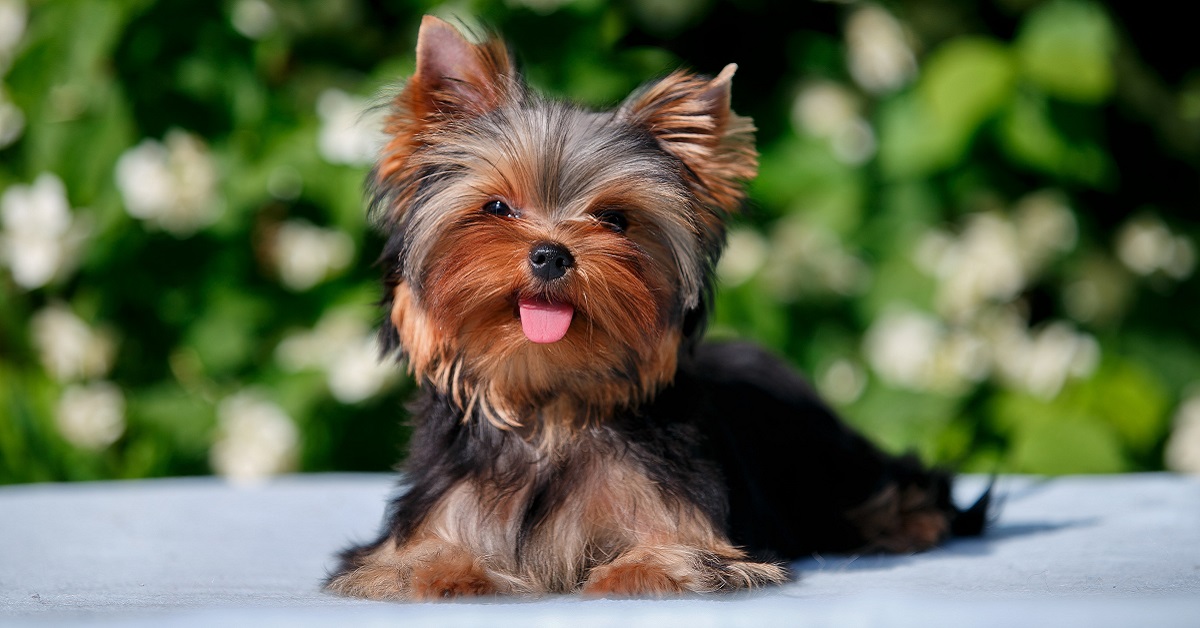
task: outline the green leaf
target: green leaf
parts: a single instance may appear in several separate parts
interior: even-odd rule
[[[217,290],[209,308],[187,331],[185,344],[195,351],[209,374],[229,373],[245,364],[259,346],[258,328],[270,308],[261,301],[251,296],[231,290]]]
[[[1014,100],[1002,119],[999,129],[1001,144],[1007,152],[1020,162],[1044,172],[1082,181],[1097,187],[1105,182],[1111,170],[1109,160],[1101,148],[1090,142],[1072,142],[1065,137],[1051,120],[1046,100],[1033,93],[1024,93]]]
[[[1068,419],[1026,422],[1014,438],[1010,455],[1011,471],[1054,475],[1078,473],[1114,473],[1128,470],[1128,465],[1122,453],[1118,436],[1108,425],[1089,421]]]
[[[215,421],[214,407],[211,402],[182,388],[173,382],[165,381],[152,387],[128,392],[127,411],[131,432],[157,441],[176,455],[203,457],[207,451]]]
[[[735,288],[718,291],[713,322],[715,327],[725,327],[744,331],[745,336],[767,346],[783,346],[786,341],[790,325],[784,307],[774,300],[763,296],[762,291],[758,286],[760,282],[753,280]]]
[[[928,59],[917,90],[930,115],[941,124],[947,125],[955,136],[962,138],[971,134],[982,121],[1000,109],[1011,96],[1015,81],[1014,63],[1007,48],[998,42],[989,39],[964,37],[952,41],[936,50]]]
[[[1150,450],[1168,427],[1168,397],[1161,384],[1144,369],[1129,360],[1108,360],[1086,388],[1074,394],[1085,395],[1092,411],[1114,429],[1128,449],[1135,453],[1144,454]]]
[[[1114,86],[1113,56],[1116,46],[1114,30],[1105,11],[1095,3],[1072,0],[1056,0],[1040,7],[1028,16],[1016,41],[1017,52],[1023,76],[1053,95],[1066,100],[1084,103],[1098,103],[1108,98]]]
[[[17,103],[26,115],[24,170],[25,179],[47,170],[58,174],[68,188],[72,201],[77,204],[91,204],[111,180],[113,164],[120,152],[133,138],[132,114],[109,65],[113,49],[118,45],[129,10],[125,2],[47,2],[32,21],[27,36],[27,48],[6,79]]]
[[[924,459],[931,460],[938,453],[935,437],[952,422],[962,411],[962,403],[958,398],[934,394],[895,389],[872,381],[861,398],[846,409],[846,417],[849,422],[869,436],[870,440],[888,452],[899,453],[915,451]]]
[[[807,221],[841,235],[850,234],[861,225],[866,193],[863,172],[834,158],[826,142],[810,138],[791,138],[766,150],[759,175],[752,183],[753,196],[763,204],[764,209],[804,215]]]
[[[965,147],[962,143],[963,139],[955,135],[950,126],[938,123],[926,105],[914,94],[905,94],[883,105],[879,115],[879,163],[884,176],[890,180],[918,178],[940,170],[954,163],[961,155]]]
[[[915,93],[902,96],[888,104],[880,113],[880,152],[881,166],[886,176],[892,179],[925,175],[954,164],[961,159],[980,125],[995,114],[1011,99],[1015,84],[1016,68],[1010,53],[1003,45],[990,39],[965,37],[950,41],[930,55]]]

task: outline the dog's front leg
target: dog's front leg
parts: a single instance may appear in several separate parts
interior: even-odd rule
[[[434,538],[417,543],[409,552],[411,568],[408,598],[416,600],[434,600],[464,596],[491,595],[499,592],[499,588],[485,567],[483,559],[475,555],[465,548]]]
[[[357,567],[341,572],[328,583],[328,590],[344,595],[385,600],[436,600],[465,596],[489,595],[503,592],[499,583],[503,581],[490,574],[482,558],[463,547],[433,536],[414,540],[398,548],[390,539],[357,558]]]

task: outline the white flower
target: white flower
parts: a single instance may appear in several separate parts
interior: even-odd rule
[[[347,268],[353,259],[354,249],[353,240],[345,233],[337,230],[321,228],[302,220],[292,219],[281,224],[275,234],[272,248],[275,264],[284,285],[295,291],[304,291]]]
[[[380,391],[389,380],[393,378],[396,371],[394,367],[381,362],[379,348],[373,334],[347,345],[338,352],[327,368],[327,381],[332,395],[340,402],[346,404],[358,403],[373,396]]]
[[[835,360],[821,371],[816,383],[824,397],[837,404],[850,404],[859,398],[865,388],[867,381],[866,375],[860,367],[849,360],[843,358]]]
[[[293,421],[279,406],[253,391],[242,391],[223,400],[218,407],[218,437],[210,451],[210,464],[216,472],[236,483],[255,483],[271,475],[291,470],[295,466],[299,443],[299,433]]]
[[[6,68],[12,55],[23,36],[27,23],[28,15],[25,3],[21,0],[0,0],[0,71]]]
[[[1169,256],[1162,266],[1163,270],[1168,276],[1181,281],[1190,277],[1195,269],[1196,259],[1195,249],[1190,239],[1185,236],[1177,235],[1172,238]]]
[[[815,81],[802,86],[793,103],[792,112],[792,123],[797,129],[801,129],[817,137],[830,137],[859,117],[861,105],[858,97],[847,88],[840,84],[832,81]]]
[[[1174,427],[1166,445],[1165,454],[1165,463],[1168,468],[1181,473],[1200,474],[1200,394],[1189,398],[1182,403],[1174,419]]]
[[[718,263],[716,271],[722,283],[728,286],[736,286],[745,282],[755,275],[766,261],[768,254],[768,246],[766,241],[758,231],[748,228],[733,228],[728,235],[726,248]]]
[[[857,118],[850,124],[843,128],[831,138],[831,147],[835,158],[844,163],[855,165],[864,163],[876,153],[877,144],[874,132],[870,125],[863,118]]]
[[[125,401],[121,389],[109,382],[96,382],[85,385],[71,385],[65,389],[59,401],[55,417],[59,431],[67,441],[79,447],[94,450],[102,449],[114,443],[125,431]]]
[[[827,139],[836,158],[847,164],[861,164],[875,154],[876,142],[873,130],[860,113],[861,105],[857,96],[841,85],[830,81],[819,81],[808,84],[801,89],[793,104],[792,113],[792,124],[816,137]]]
[[[117,186],[121,193],[127,212],[132,216],[160,227],[178,237],[185,237],[214,222],[220,216],[221,206],[216,196],[217,173],[216,166],[208,150],[198,137],[180,130],[172,130],[167,133],[164,144],[152,139],[146,139],[121,155],[117,162],[115,174]]]
[[[1100,353],[1099,343],[1090,335],[1076,331],[1071,325],[1062,321],[1053,321],[1032,332],[1027,328],[1024,320],[1013,311],[990,318],[985,325],[987,337],[996,374],[1009,385],[1044,399],[1054,399],[1068,379],[1088,377],[1099,363]]]
[[[1123,225],[1118,232],[1116,246],[1118,256],[1124,264],[1136,273],[1145,276],[1160,270],[1169,276],[1182,281],[1191,275],[1195,265],[1195,251],[1191,240],[1185,236],[1173,234],[1160,219],[1150,216],[1140,216]]]
[[[275,12],[268,3],[263,0],[237,0],[232,9],[231,22],[235,30],[247,37],[253,39],[260,39],[272,31],[277,23]]]
[[[873,323],[864,338],[864,353],[872,368],[886,381],[902,388],[918,390],[959,391],[967,381],[975,381],[986,374],[981,342],[972,335],[949,329],[936,318],[925,313],[902,309],[891,309]]]
[[[25,119],[22,111],[13,103],[8,100],[2,85],[0,85],[0,149],[9,146],[19,138],[24,129]]]
[[[367,101],[350,95],[338,89],[330,88],[320,94],[317,104],[317,112],[321,122],[318,137],[318,149],[322,157],[330,163],[356,165],[370,164],[375,160],[386,139],[383,130],[385,111],[380,108],[368,108]]]
[[[985,346],[982,340],[969,331],[948,328],[934,316],[906,308],[896,307],[890,309],[872,323],[864,339],[864,352],[872,368],[886,381],[893,385],[909,389],[955,393],[961,392],[968,383],[982,380],[988,373]]]
[[[1016,229],[1010,222],[997,215],[988,213],[971,215],[962,233],[956,238],[939,231],[929,232],[917,246],[915,262],[922,268],[940,279],[935,299],[938,311],[950,320],[959,322],[967,320],[989,301],[1007,302],[1020,293],[1026,283],[1026,272],[1021,260],[1021,248]]]
[[[1052,322],[1033,335],[1028,348],[1024,371],[1024,385],[1029,392],[1037,396],[1048,399],[1055,397],[1069,377],[1085,377],[1093,372],[1099,360],[1099,344],[1091,335],[1076,332],[1069,324],[1062,322]]]
[[[884,314],[871,325],[864,338],[864,349],[866,357],[871,366],[885,381],[911,389],[922,387],[930,363],[944,330],[936,318],[911,310],[892,310]]]
[[[861,260],[846,249],[838,236],[829,230],[809,223],[797,215],[790,215],[777,222],[771,229],[769,258],[762,270],[763,283],[776,299],[783,301],[793,300],[806,293],[832,293],[842,295],[855,294],[865,287],[870,279],[869,270]]]
[[[116,350],[116,343],[111,333],[106,330],[94,330],[61,303],[45,307],[34,314],[31,320],[32,339],[47,372],[60,381],[71,381],[105,376],[110,371]]]
[[[850,72],[857,83],[867,90],[876,93],[890,92],[900,88],[916,75],[917,67],[914,55],[906,40],[904,29],[892,15],[878,5],[868,4],[857,10],[848,18],[846,25],[846,40],[848,48],[848,63]]]
[[[972,214],[965,218],[961,233],[956,235],[940,230],[932,230],[922,237],[914,252],[914,260],[917,266],[939,280],[935,301],[939,313],[955,323],[964,323],[975,317],[986,305],[1009,303],[1038,275],[1054,257],[1075,248],[1077,228],[1074,217],[1057,192],[1041,191],[1029,195],[1018,202],[1012,219],[994,212]]]
[[[1016,203],[1014,224],[1021,252],[1021,259],[1027,276],[1031,277],[1040,272],[1048,261],[1055,255],[1071,251],[1075,247],[1077,239],[1077,226],[1073,213],[1066,205],[1061,193],[1051,190],[1044,190],[1027,195]]]
[[[277,166],[268,174],[267,191],[272,197],[284,201],[294,201],[300,197],[304,186],[303,176],[295,168],[288,166]]]
[[[162,213],[174,203],[173,179],[169,166],[169,154],[164,144],[152,139],[145,139],[135,147],[128,150],[119,157],[116,168],[116,182],[124,200],[126,211],[135,218],[149,220]]]
[[[398,369],[393,365],[381,363],[375,335],[367,324],[350,309],[327,313],[311,331],[292,334],[283,340],[276,349],[276,359],[288,370],[316,369],[325,371],[330,392],[339,401],[346,404],[357,403],[373,396],[395,379]]]
[[[312,330],[292,333],[282,340],[276,348],[275,357],[284,368],[294,371],[309,368],[324,369],[334,361],[341,349],[349,343],[365,336],[368,328],[366,324],[348,310],[336,310],[324,315]]]
[[[86,236],[87,228],[84,221],[74,219],[69,208],[65,186],[57,176],[43,172],[31,186],[12,185],[0,197],[0,261],[6,261],[17,283],[27,289],[35,289],[45,285],[57,276],[64,274],[75,264],[77,254]]]

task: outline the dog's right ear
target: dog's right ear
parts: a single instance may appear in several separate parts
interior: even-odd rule
[[[493,36],[478,44],[471,43],[452,25],[438,18],[428,15],[423,18],[418,37],[416,55],[416,71],[401,96],[418,121],[433,123],[446,119],[482,114],[499,106],[511,95],[515,78],[512,60],[503,42]]]
[[[450,24],[433,16],[424,16],[418,33],[415,72],[391,102],[384,129],[387,141],[367,182],[374,219],[393,228],[400,221],[422,177],[413,155],[447,125],[487,113],[520,96],[524,85],[503,42],[491,34],[479,43],[472,43]]]

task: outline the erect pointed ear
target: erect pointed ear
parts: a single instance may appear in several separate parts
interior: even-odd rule
[[[757,153],[754,147],[754,128],[751,119],[737,115],[730,109],[731,79],[738,66],[729,63],[715,79],[678,71],[633,93],[620,107],[619,114],[626,122],[649,131],[664,149],[679,159],[686,167],[686,175],[695,193],[711,207],[726,212],[737,210],[744,196],[744,182],[754,177],[757,171]]]
[[[368,181],[373,215],[385,223],[397,223],[417,189],[421,175],[412,155],[438,130],[450,123],[484,114],[520,96],[525,88],[502,41],[492,36],[479,43],[472,43],[450,24],[433,16],[424,16],[418,35],[415,73],[393,99],[384,130],[388,140]]]
[[[428,15],[423,17],[418,36],[416,55],[416,71],[406,87],[403,94],[419,120],[426,120],[484,113],[499,106],[511,94],[515,79],[512,61],[502,41],[492,37],[478,44],[471,43],[453,26],[438,18]]]

